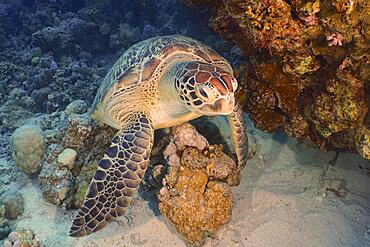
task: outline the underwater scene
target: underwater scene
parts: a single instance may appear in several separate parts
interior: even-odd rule
[[[169,246],[244,247],[370,247],[370,2],[365,0],[23,0],[0,0],[0,247],[165,247]]]

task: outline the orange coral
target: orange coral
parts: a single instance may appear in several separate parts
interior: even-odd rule
[[[225,184],[208,181],[208,175],[203,171],[192,171],[187,167],[184,168],[179,175],[179,181],[174,189],[178,195],[173,197],[168,198],[168,200],[162,199],[159,206],[161,211],[166,217],[170,219],[180,233],[185,236],[187,240],[194,243],[203,241],[206,236],[213,234],[217,231],[220,226],[228,222],[231,218],[232,206],[232,194],[230,188]]]
[[[202,243],[206,236],[212,235],[218,230],[220,226],[228,222],[231,218],[232,208],[233,202],[230,187],[225,183],[210,180],[210,175],[215,176],[220,176],[220,169],[215,169],[215,163],[210,163],[204,162],[203,164],[208,168],[196,168],[200,165],[192,166],[182,166],[177,175],[177,181],[172,188],[168,187],[163,187],[160,191],[160,202],[159,207],[161,212],[173,223],[176,228],[189,242],[196,243]],[[191,161],[191,156],[185,158],[183,163],[190,165]],[[197,149],[189,147],[191,155]],[[196,160],[207,159],[204,156]],[[197,156],[202,155],[200,152]]]

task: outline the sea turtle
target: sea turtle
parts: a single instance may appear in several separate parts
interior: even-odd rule
[[[76,237],[88,235],[102,228],[115,218],[124,214],[127,210],[143,178],[148,165],[154,138],[154,130],[174,126],[205,115],[227,115],[230,124],[234,146],[238,161],[239,169],[245,166],[247,160],[248,144],[245,124],[241,107],[235,102],[234,93],[237,88],[237,82],[233,75],[232,67],[225,59],[204,44],[200,42],[185,36],[174,35],[151,38],[137,43],[124,52],[105,77],[97,93],[92,109],[94,118],[119,130],[103,157],[98,164],[98,168],[91,182],[84,202],[72,224],[70,235]]]

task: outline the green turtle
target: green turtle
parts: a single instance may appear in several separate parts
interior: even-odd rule
[[[184,36],[175,35],[150,38],[134,45],[124,52],[105,77],[97,93],[92,109],[94,119],[116,128],[118,132],[113,139],[103,158],[99,161],[97,170],[88,189],[83,206],[79,210],[72,224],[70,235],[76,237],[88,235],[104,227],[116,217],[123,215],[127,210],[138,189],[148,166],[154,137],[154,130],[174,126],[202,116],[227,115],[230,124],[235,151],[237,155],[239,170],[246,165],[248,151],[248,142],[246,132],[246,127],[241,107],[235,100],[234,94],[237,87],[237,82],[233,75],[232,66],[221,56],[201,42]]]

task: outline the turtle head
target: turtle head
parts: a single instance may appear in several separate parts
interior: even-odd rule
[[[180,99],[184,102],[188,109],[202,115],[227,115],[231,113],[235,104],[235,100],[234,93],[237,88],[237,82],[226,66],[218,65],[196,61],[186,63],[178,72],[176,75],[175,86],[179,93]]]

